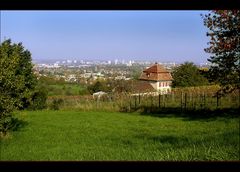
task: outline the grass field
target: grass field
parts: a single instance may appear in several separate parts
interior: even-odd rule
[[[23,111],[16,114],[21,121],[22,127],[17,130],[12,132],[8,137],[1,140],[0,159],[3,160],[239,160],[239,118],[229,117],[223,117],[200,119],[193,119],[186,117],[173,117],[169,116],[165,117],[157,117],[145,115],[137,113],[97,112],[60,111]]]
[[[86,88],[85,88],[82,86],[78,84],[55,84],[53,85],[48,85],[48,94],[49,96],[64,95],[80,95],[84,93],[85,90],[86,92]]]

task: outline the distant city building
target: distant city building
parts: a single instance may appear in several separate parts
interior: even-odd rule
[[[118,63],[118,59],[115,59],[115,65],[119,64]]]
[[[127,66],[132,66],[132,61],[130,60],[127,64]]]
[[[117,76],[113,79],[118,80],[130,80],[132,78],[127,78],[126,76],[120,75],[121,76]]]
[[[67,81],[72,82],[76,82],[77,81],[76,76],[77,75],[72,74],[71,75],[70,74],[66,80]]]
[[[61,67],[57,64],[59,63],[54,63],[53,67],[57,68]]]

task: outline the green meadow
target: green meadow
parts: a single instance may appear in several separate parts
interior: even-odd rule
[[[85,93],[86,92],[86,88],[82,86],[81,86],[78,84],[69,84],[65,83],[67,84],[53,84],[47,85],[48,94],[49,96],[66,95],[80,95]]]
[[[161,117],[143,114],[137,112],[131,113],[109,112],[98,112],[88,111],[90,112],[67,110],[69,111],[55,111],[46,110],[42,111],[24,111],[16,112],[15,115],[19,120],[17,125],[19,126],[6,137],[1,139],[0,160],[54,160],[61,161],[72,160],[76,161],[81,160],[175,160],[239,160],[239,118],[235,117],[226,117],[228,116],[205,118],[191,118],[182,116],[170,115]]]

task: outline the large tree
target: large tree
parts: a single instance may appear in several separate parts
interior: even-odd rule
[[[6,134],[6,133],[10,127],[11,122],[12,118],[11,112],[16,109],[22,109],[30,105],[33,92],[37,83],[36,77],[34,76],[32,68],[33,66],[31,62],[31,55],[29,51],[24,49],[21,43],[16,44],[12,44],[10,38],[1,43],[0,48],[0,133]]]
[[[208,84],[208,80],[201,74],[197,66],[190,62],[186,62],[175,68],[172,74],[173,78],[173,86],[176,87],[185,87],[198,86],[207,85]]]
[[[209,47],[204,50],[212,55],[208,60],[212,64],[209,71],[209,76],[211,80],[219,83],[222,87],[222,93],[228,93],[240,88],[240,68],[239,66],[240,60],[240,11],[239,10],[215,10],[203,16],[204,24],[209,30],[206,35],[210,37]]]

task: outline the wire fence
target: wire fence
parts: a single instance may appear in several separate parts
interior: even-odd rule
[[[150,94],[151,95],[142,96],[141,94],[133,96],[130,97],[130,99],[129,103],[130,109],[137,109],[142,107],[157,108],[161,109],[162,108],[176,108],[180,109],[184,111],[191,110],[211,110],[229,108],[239,108],[240,104],[239,93],[240,95],[239,91],[236,91],[232,93],[225,96],[221,96],[217,93],[213,92],[201,92],[179,91],[177,92],[173,92],[169,94],[165,94],[163,95],[159,94],[154,96]]]
[[[54,99],[62,99],[63,103],[60,108],[68,109],[91,110],[121,111],[126,112],[131,111],[135,111],[142,108],[149,109],[179,109],[183,111],[194,110],[212,110],[230,108],[236,109],[240,107],[240,90],[236,90],[230,94],[224,96],[220,96],[217,92],[210,89],[206,90],[197,89],[199,90],[183,89],[174,89],[168,94],[133,94],[122,93],[120,94],[110,94],[95,98],[91,95],[85,96],[56,96],[48,98],[48,104],[51,104]]]

